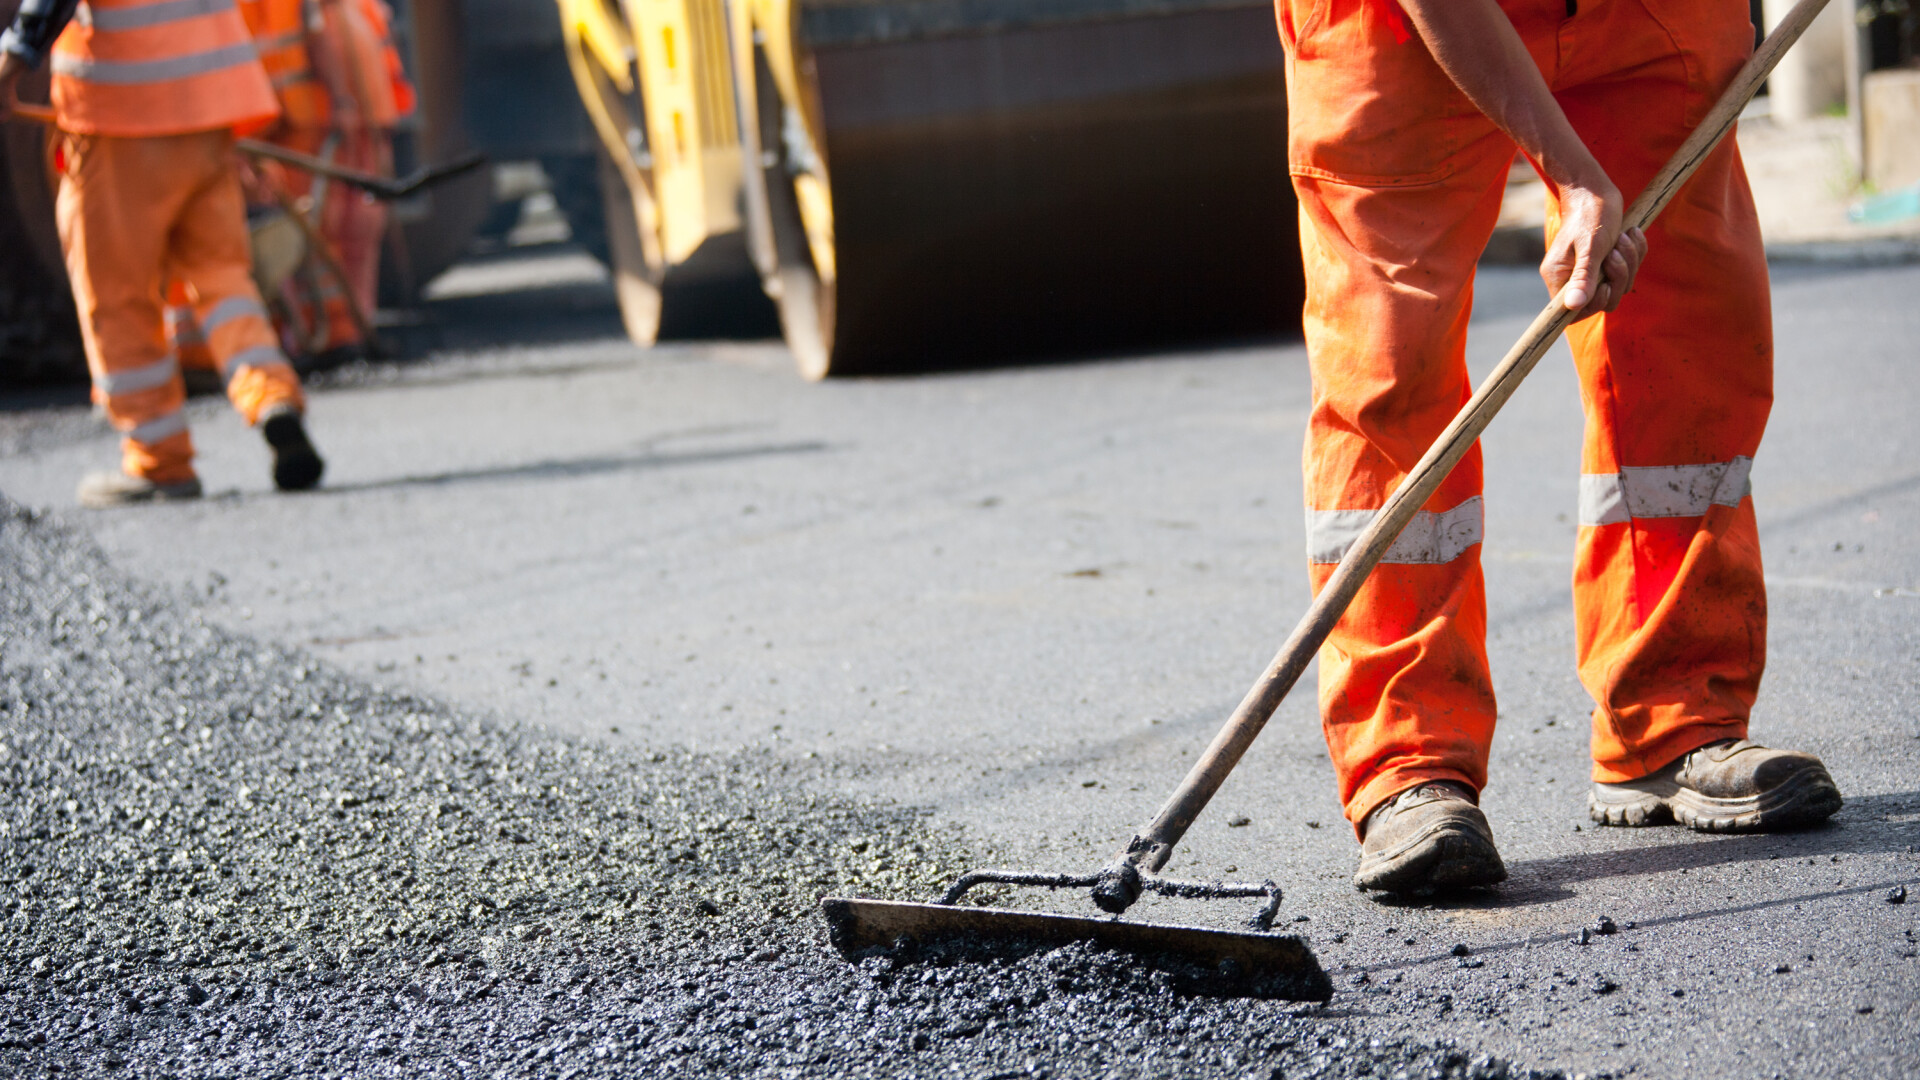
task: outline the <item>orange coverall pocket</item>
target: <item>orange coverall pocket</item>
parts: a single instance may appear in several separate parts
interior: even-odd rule
[[[1289,167],[1293,175],[1370,188],[1415,187],[1443,182],[1458,169],[1457,154],[1493,130],[1490,123],[1440,69],[1421,40],[1407,34],[1397,0],[1291,0],[1298,32],[1289,67]]]
[[[1753,27],[1748,7],[1739,0],[1637,0],[1669,39],[1684,67],[1690,90],[1684,122],[1688,128],[1696,127],[1754,50]]]
[[[1283,45],[1289,54],[1293,53],[1302,35],[1311,35],[1323,19],[1329,0],[1275,0],[1277,22]]]

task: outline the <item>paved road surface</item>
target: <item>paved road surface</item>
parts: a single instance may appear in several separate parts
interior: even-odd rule
[[[603,287],[563,248],[463,271],[439,306],[447,349],[425,363],[346,376],[315,392],[309,424],[330,465],[325,491],[293,499],[268,492],[262,449],[216,401],[192,406],[207,501],[85,515],[70,505],[78,474],[114,463],[113,439],[80,406],[18,400],[0,413],[0,492],[90,533],[115,566],[228,631],[295,650],[390,693],[423,694],[458,712],[541,726],[613,752],[753,753],[821,768],[844,797],[924,808],[926,834],[957,851],[1025,867],[1092,867],[1152,811],[1305,607],[1298,455],[1308,398],[1303,350],[1290,343],[909,378],[802,384],[775,343],[677,344],[642,353],[614,339]],[[1769,572],[1772,665],[1753,721],[1756,738],[1821,753],[1850,800],[1831,828],[1785,837],[1700,838],[1676,829],[1598,830],[1584,819],[1586,700],[1573,674],[1569,579],[1580,421],[1576,384],[1564,349],[1548,359],[1487,436],[1490,641],[1502,713],[1485,804],[1513,877],[1494,897],[1456,905],[1385,905],[1353,892],[1354,850],[1303,684],[1190,835],[1170,871],[1277,878],[1339,990],[1323,1021],[1349,1039],[1425,1040],[1532,1066],[1644,1077],[1902,1076],[1920,1071],[1920,905],[1888,903],[1889,889],[1920,878],[1920,378],[1920,268],[1777,270],[1778,405],[1753,478]],[[1481,374],[1518,334],[1542,299],[1529,272],[1485,272],[1469,348]],[[1166,904],[1158,914],[1226,924],[1244,911]],[[1038,1063],[1056,1075],[1100,1075],[1106,1064],[1062,1055]],[[1201,1057],[1193,1071],[1241,1076],[1245,1061]],[[1573,944],[1603,914],[1629,930]],[[492,290],[545,282],[534,302]]]

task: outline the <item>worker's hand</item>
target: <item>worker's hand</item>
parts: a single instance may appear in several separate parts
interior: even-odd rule
[[[16,99],[16,90],[19,79],[27,69],[25,62],[18,56],[10,52],[0,51],[0,123],[3,123],[11,117]]]
[[[1631,287],[1647,250],[1646,236],[1639,228],[1621,230],[1622,200],[1618,190],[1609,184],[1569,185],[1560,189],[1560,225],[1539,270],[1548,289],[1568,309],[1578,313],[1576,321],[1616,309]]]

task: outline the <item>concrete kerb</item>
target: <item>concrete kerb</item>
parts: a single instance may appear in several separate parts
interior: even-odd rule
[[[1897,236],[1828,241],[1786,242],[1768,244],[1766,249],[1769,262],[1783,264],[1809,264],[1827,266],[1894,266],[1920,262],[1920,233],[1912,236]]]

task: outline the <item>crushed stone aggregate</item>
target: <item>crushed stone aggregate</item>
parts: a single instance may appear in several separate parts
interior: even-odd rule
[[[1339,1007],[1181,994],[1170,975],[1082,945],[966,964],[895,953],[849,963],[830,950],[814,904],[828,892],[921,899],[973,857],[914,809],[840,796],[831,764],[752,750],[729,754],[593,745],[349,678],[297,652],[211,627],[190,604],[123,578],[77,528],[0,500],[0,1074],[150,1077],[517,1076],[1418,1077],[1439,1080],[1560,1080],[1563,1070],[1523,1067],[1440,1040],[1363,1038]],[[1453,996],[1416,992],[1408,1008],[1452,1011]]]

